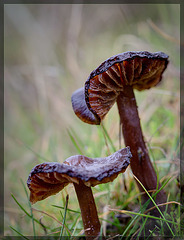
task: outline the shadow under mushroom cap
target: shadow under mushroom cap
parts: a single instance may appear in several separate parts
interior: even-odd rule
[[[44,199],[51,195],[55,194],[63,189],[63,188],[70,183],[75,183],[79,184],[79,181],[82,181],[85,185],[90,187],[98,184],[105,183],[112,181],[119,175],[117,174],[124,172],[130,163],[130,159],[132,156],[129,147],[125,147],[127,148],[122,149],[107,157],[94,159],[86,157],[87,156],[78,155],[70,157],[61,164],[57,162],[48,162],[40,164],[34,167],[31,171],[27,180],[27,184],[31,192],[30,201],[33,203]]]

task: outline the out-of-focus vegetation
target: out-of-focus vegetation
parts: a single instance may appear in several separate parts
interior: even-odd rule
[[[5,95],[5,189],[4,197],[5,201],[5,223],[4,236],[18,235],[12,228],[25,236],[34,235],[32,219],[26,215],[15,202],[14,197],[23,208],[30,212],[28,200],[21,181],[26,185],[27,178],[30,171],[36,164],[46,161],[56,161],[63,162],[66,158],[79,153],[70,136],[72,135],[83,153],[90,157],[101,157],[108,154],[108,149],[105,143],[102,127],[88,125],[79,120],[73,112],[70,99],[73,91],[82,86],[92,70],[108,57],[122,52],[146,50],[151,52],[162,51],[170,55],[170,62],[160,85],[150,90],[136,93],[139,110],[143,131],[152,159],[156,165],[161,182],[171,177],[171,181],[165,187],[168,197],[168,201],[179,201],[179,189],[177,180],[179,173],[179,82],[180,50],[179,46],[180,32],[180,10],[178,4],[132,4],[112,5],[58,4],[12,5],[5,5],[5,67],[4,71]],[[120,175],[113,183],[99,185],[93,189],[100,217],[107,220],[102,222],[103,230],[108,234],[123,234],[130,219],[126,216],[118,220],[116,212],[109,212],[107,206],[112,208],[136,211],[139,206],[140,196],[129,168],[124,175]],[[63,210],[52,206],[56,205],[64,208],[66,195],[70,194],[68,208],[80,212],[73,186],[69,185],[60,193],[34,205],[33,216],[48,228],[46,229],[40,224],[35,223],[35,235],[43,236],[47,234],[59,236],[64,214]],[[119,149],[119,119],[116,106],[114,106],[109,113],[104,121],[104,125],[115,147]],[[80,213],[67,211],[65,223],[73,234],[79,234],[83,228]],[[178,204],[172,204],[173,214],[179,218]],[[125,146],[122,139],[121,146]],[[133,233],[129,230],[126,234]],[[64,228],[64,234],[68,234]],[[114,149],[110,148],[111,154]]]

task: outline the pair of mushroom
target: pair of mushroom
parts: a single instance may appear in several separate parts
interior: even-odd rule
[[[82,218],[86,236],[98,236],[100,232],[100,225],[95,204],[91,190],[91,186],[112,181],[116,178],[119,173],[124,172],[130,162],[133,173],[137,177],[147,190],[155,190],[157,186],[157,177],[149,157],[142,133],[136,102],[133,89],[141,90],[148,89],[156,85],[161,81],[162,75],[168,64],[168,56],[162,52],[150,53],[145,51],[143,52],[126,52],[112,57],[103,62],[99,67],[92,71],[85,84],[85,88],[81,88],[72,94],[72,104],[75,114],[83,121],[87,123],[99,125],[115,102],[117,102],[120,118],[122,125],[122,130],[126,146],[131,146],[120,150],[108,157],[93,159],[83,156],[73,156],[65,160],[64,164],[54,163],[45,163],[38,165],[32,169],[27,182],[31,192],[30,201],[34,203],[43,199],[60,191],[69,183],[73,183],[75,188],[81,210]],[[162,189],[157,195],[156,203],[166,202],[166,195]],[[139,191],[144,191],[138,182]],[[149,198],[144,194],[144,202]]]

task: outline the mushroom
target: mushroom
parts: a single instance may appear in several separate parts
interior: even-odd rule
[[[162,80],[162,75],[168,64],[168,56],[162,52],[151,53],[146,51],[141,51],[139,52],[127,52],[116,55],[104,61],[99,67],[92,71],[85,84],[85,88],[81,88],[73,93],[71,100],[74,112],[81,120],[87,123],[99,125],[115,102],[117,102],[125,145],[130,147],[132,154],[131,168],[135,176],[137,177],[147,190],[155,190],[157,187],[157,176],[150,160],[147,148],[146,147],[140,123],[135,96],[133,90],[134,89],[141,91],[155,86]],[[156,202],[159,203],[166,201],[166,195],[162,189],[157,195]],[[148,196],[144,193],[143,201],[148,200]],[[137,182],[139,188],[142,193],[144,191],[140,184]]]
[[[100,236],[100,224],[95,203],[93,196],[91,187],[95,186],[99,184],[106,183],[114,180],[119,174],[124,172],[130,163],[131,153],[129,147],[125,147],[127,148],[121,149],[108,157],[100,158],[96,158],[92,159],[85,156],[80,155],[72,156],[66,159],[62,164],[55,162],[48,162],[40,164],[34,167],[31,171],[28,178],[27,183],[28,187],[30,191],[30,202],[33,204],[59,192],[66,186],[70,183],[73,183],[76,193],[81,211],[82,218],[86,237],[95,236]]]

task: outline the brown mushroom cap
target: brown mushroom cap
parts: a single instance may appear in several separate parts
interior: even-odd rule
[[[87,156],[78,155],[70,157],[61,164],[56,162],[49,162],[40,164],[34,167],[31,171],[27,180],[27,184],[31,192],[30,201],[33,203],[44,199],[51,195],[55,194],[62,190],[64,187],[70,183],[74,183],[79,184],[79,181],[82,181],[85,185],[89,187],[94,186],[98,184],[105,183],[112,181],[119,175],[117,174],[124,172],[130,163],[130,159],[132,156],[129,147],[125,147],[127,148],[122,149],[107,157],[103,158],[96,158],[94,159],[86,157]]]
[[[168,56],[162,52],[158,52],[152,53],[145,51],[138,52],[127,52],[116,55],[104,61],[99,67],[92,71],[90,75],[85,83],[85,92],[81,88],[72,95],[72,104],[74,111],[79,118],[83,121],[92,124],[98,125],[116,101],[117,97],[124,89],[124,85],[129,85],[136,89],[140,91],[150,88],[157,85],[162,79],[162,74],[166,68],[168,63]]]

